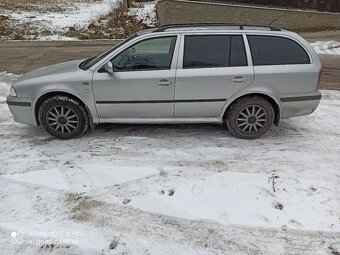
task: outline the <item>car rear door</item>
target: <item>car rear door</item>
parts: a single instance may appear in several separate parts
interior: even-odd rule
[[[254,71],[252,66],[248,43],[245,41],[246,37],[243,33],[233,34],[183,34],[181,47],[177,73],[176,76],[175,99],[175,117],[216,117],[220,115],[224,105],[228,99],[237,92],[252,84],[254,77]]]

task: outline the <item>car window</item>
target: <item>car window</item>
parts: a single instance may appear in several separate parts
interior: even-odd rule
[[[310,60],[309,56],[302,46],[296,42],[290,39],[281,37],[273,36],[249,35],[248,38],[252,54],[253,62],[255,66],[264,65],[276,65],[299,64],[309,64]]]
[[[245,49],[244,41],[242,36],[230,36],[231,44],[230,67],[231,66],[244,66],[248,65],[247,60],[247,55]]]
[[[83,62],[80,67],[82,70],[86,70],[90,68],[103,59],[109,55],[118,48],[138,36],[136,33],[125,40],[119,43],[105,52],[98,56],[90,58],[84,61]]]
[[[190,68],[210,68],[217,67],[240,66],[247,66],[247,59],[243,40],[242,35],[191,35],[189,36],[185,36],[184,57],[183,62],[183,68],[187,69]]]
[[[137,43],[125,50],[117,56],[112,60],[113,67],[115,71],[134,71],[157,70],[163,70],[170,69],[177,36],[170,36],[168,37],[163,37],[148,39],[142,41]]]

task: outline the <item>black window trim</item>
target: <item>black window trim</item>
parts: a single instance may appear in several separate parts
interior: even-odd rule
[[[111,61],[115,58],[120,54],[131,47],[132,47],[137,44],[148,40],[163,38],[169,38],[174,37],[175,39],[174,45],[171,58],[170,67],[165,69],[163,68],[152,69],[148,69],[128,70],[124,70],[114,71],[114,73],[126,72],[130,72],[149,71],[154,71],[167,70],[171,70],[174,58],[175,52],[176,47],[179,40],[178,39],[179,34],[173,34],[171,35],[166,35],[149,37],[142,39],[130,45],[118,52],[116,53],[114,57],[108,60],[99,68],[97,72],[100,73],[105,73],[104,68],[106,62]]]
[[[202,69],[221,68],[230,68],[245,67],[249,66],[249,62],[248,53],[246,45],[247,41],[246,43],[244,36],[244,33],[214,33],[208,34],[210,33],[206,33],[202,34],[183,34],[183,41],[182,45],[183,49],[182,56],[182,60],[181,67],[178,67],[184,70],[197,69]],[[230,43],[230,47],[231,46],[231,37],[234,36],[241,36],[244,48],[244,49],[246,64],[241,66],[239,65],[217,66],[213,67],[214,66],[210,66],[202,67],[204,66],[197,67],[193,67],[185,68],[184,65],[185,53],[185,49],[186,37],[188,36],[229,36]],[[232,51],[231,47],[230,48],[229,51],[231,52]],[[229,58],[231,59],[231,55],[230,53]]]
[[[311,55],[308,49],[300,42],[294,38],[289,36],[284,35],[272,34],[252,33],[246,33],[247,41],[249,47],[252,64],[254,67],[257,66],[279,66],[298,65],[308,65],[313,64],[313,60]],[[275,37],[287,39],[292,41],[298,45],[304,50],[307,55],[309,59],[309,63],[297,64],[269,64],[255,65],[254,61],[254,57],[251,45],[249,38],[251,36],[256,36]]]

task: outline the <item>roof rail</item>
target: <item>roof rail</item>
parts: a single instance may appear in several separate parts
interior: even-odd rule
[[[209,27],[239,27],[239,30],[244,30],[244,27],[265,28],[269,29],[272,31],[282,31],[282,30],[276,27],[271,26],[267,25],[255,25],[251,24],[223,23],[188,23],[184,24],[175,24],[163,25],[152,31],[155,32],[163,32],[167,30],[167,29],[184,28],[190,28]]]

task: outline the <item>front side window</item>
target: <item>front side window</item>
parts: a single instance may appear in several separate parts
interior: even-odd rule
[[[112,61],[113,67],[115,71],[135,71],[158,70],[163,70],[170,69],[177,36],[171,36],[169,37],[164,37],[148,39],[142,41],[137,43],[125,50],[115,57]]]
[[[111,48],[107,51],[98,56],[90,58],[86,60],[81,63],[80,67],[82,70],[86,70],[90,68],[99,62],[121,46],[127,43],[138,36],[136,33],[125,40]]]
[[[219,67],[242,66],[247,66],[247,58],[244,44],[242,35],[193,35],[191,36],[185,36],[184,56],[183,65],[183,69],[194,68],[210,68]]]
[[[290,39],[282,37],[272,36],[253,35],[249,35],[248,38],[252,54],[253,62],[255,66],[268,65],[277,65],[300,64],[310,64],[310,60],[309,56],[302,46],[296,42]]]

